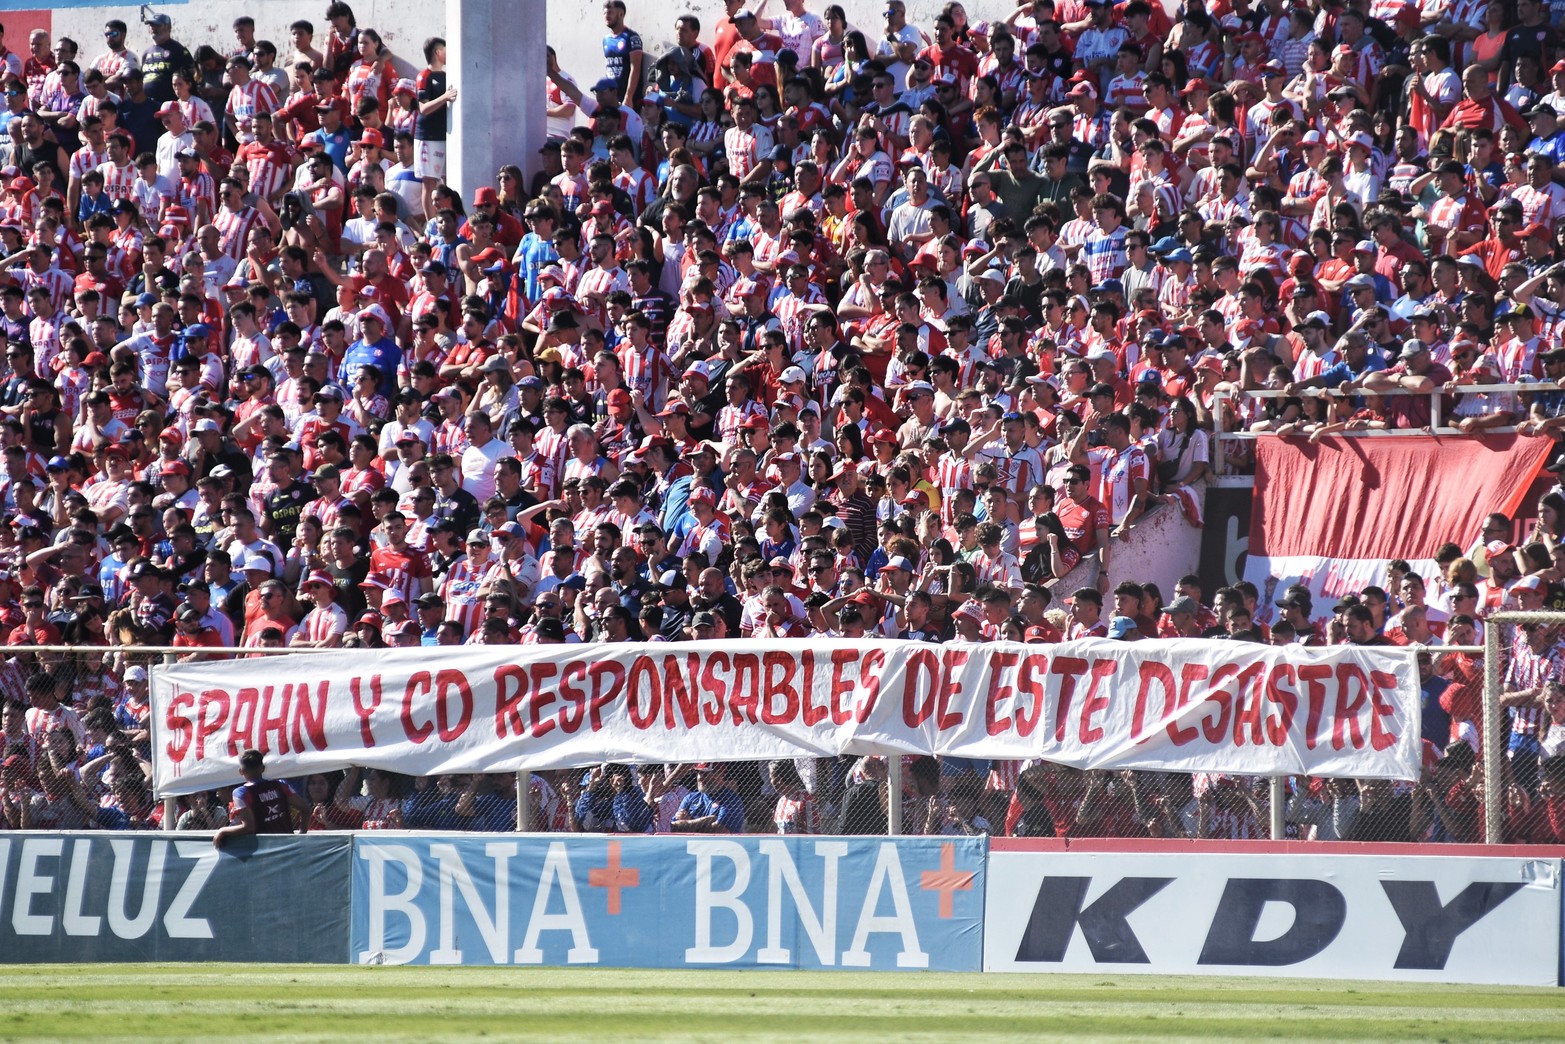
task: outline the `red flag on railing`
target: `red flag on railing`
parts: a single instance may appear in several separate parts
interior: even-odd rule
[[[1434,552],[1447,541],[1466,547],[1481,530],[1485,516],[1493,512],[1515,513],[1556,443],[1549,439],[1498,434],[1481,437],[1414,436],[1391,439],[1329,437],[1316,444],[1290,439],[1263,438],[1256,442],[1256,478],[1245,577],[1261,588],[1266,607],[1287,584],[1304,583],[1314,593],[1317,615],[1328,614],[1332,603],[1343,594],[1385,582],[1387,560],[1404,557],[1427,578],[1435,575]]]

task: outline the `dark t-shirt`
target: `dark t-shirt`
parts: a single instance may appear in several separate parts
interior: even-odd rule
[[[301,479],[295,479],[290,485],[273,491],[266,498],[264,505],[264,515],[269,524],[272,539],[280,546],[287,547],[293,543],[304,507],[318,497],[315,488]]]
[[[443,142],[447,139],[449,103],[427,115],[420,114],[416,118],[414,132],[415,140],[435,142]],[[420,106],[441,96],[447,91],[447,73],[443,70],[438,71],[425,68],[419,75],[416,85],[418,102]]]
[[[294,832],[290,800],[294,792],[286,782],[263,780],[247,782],[234,789],[231,805],[236,812],[247,807],[253,811],[257,834],[285,834]]]
[[[644,50],[643,41],[637,33],[626,27],[616,34],[605,34],[602,40],[602,49],[605,61],[606,74],[617,80],[622,94],[628,83],[630,70],[630,58],[633,53]],[[639,83],[637,94],[641,93]],[[643,83],[646,77],[641,77]]]
[[[458,533],[465,534],[479,525],[482,515],[481,507],[473,494],[458,486],[449,497],[438,492],[434,515],[442,521],[449,521],[456,525]]]
[[[165,47],[155,44],[144,51],[141,60],[145,93],[158,105],[174,100],[175,95],[172,85],[172,76],[179,71],[191,72],[195,67],[191,53],[181,44],[171,39]]]

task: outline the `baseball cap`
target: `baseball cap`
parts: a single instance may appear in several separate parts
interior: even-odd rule
[[[1107,636],[1112,639],[1123,639],[1130,633],[1140,631],[1136,621],[1130,617],[1115,615],[1110,618],[1107,627]]]
[[[1191,614],[1197,613],[1200,607],[1194,598],[1187,595],[1181,595],[1166,605],[1165,610],[1170,615],[1186,613]]]

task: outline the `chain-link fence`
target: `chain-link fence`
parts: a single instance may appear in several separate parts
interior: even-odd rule
[[[1043,762],[987,761],[923,756],[802,758],[775,761],[603,766],[535,772],[519,813],[515,773],[409,777],[380,769],[337,771],[287,780],[308,804],[311,830],[533,831],[991,835],[1078,838],[1108,837],[1453,843],[1554,841],[1565,822],[1565,760],[1549,753],[1565,744],[1565,689],[1546,672],[1540,685],[1528,685],[1528,657],[1541,642],[1534,627],[1557,628],[1565,613],[1553,623],[1493,624],[1501,702],[1494,723],[1484,722],[1484,655],[1475,646],[1422,653],[1424,769],[1416,782],[1299,776],[1282,780],[1210,773],[1079,770]],[[216,829],[229,821],[227,788],[160,803],[152,794],[147,666],[164,660],[161,652],[132,649],[18,649],[0,664],[5,746],[0,783],[0,829]],[[1490,797],[1498,830],[1486,831],[1485,808]],[[1486,752],[1485,732],[1508,736]],[[1484,782],[1497,776],[1504,784],[1492,796]],[[1557,655],[1552,635],[1542,655]]]

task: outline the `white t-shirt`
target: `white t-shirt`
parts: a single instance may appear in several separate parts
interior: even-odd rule
[[[894,91],[901,93],[905,88],[906,78],[909,68],[909,63],[894,59],[894,43],[882,31],[876,42],[875,57],[891,62],[887,66],[887,71],[894,79]],[[894,34],[895,42],[912,44],[917,48],[922,47],[924,39],[923,34],[910,22]],[[801,65],[805,59],[801,56]]]
[[[496,487],[495,473],[498,459],[510,452],[508,444],[492,437],[483,447],[471,446],[464,450],[461,459],[461,471],[463,478],[463,487],[477,499],[481,504],[493,495]]]

